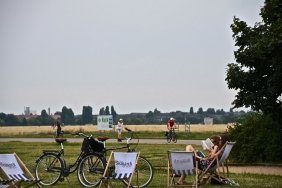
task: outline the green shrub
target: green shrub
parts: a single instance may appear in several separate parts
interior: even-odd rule
[[[233,128],[229,128],[231,139],[232,140],[237,142],[234,146],[231,157],[237,162],[250,163],[263,163],[278,162],[282,162],[282,141],[281,137],[282,133],[281,124],[270,115],[266,115],[258,113],[256,113],[247,117],[241,122],[236,124]]]

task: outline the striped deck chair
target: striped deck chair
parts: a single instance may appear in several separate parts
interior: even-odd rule
[[[0,154],[0,175],[2,180],[7,182],[6,183],[3,187],[29,187],[35,185],[36,183],[38,187],[40,187],[39,182],[39,180],[36,180],[21,160],[15,153],[11,154]]]
[[[237,183],[232,180],[229,179],[229,172],[227,160],[233,147],[236,142],[226,142],[224,146],[221,148],[222,152],[222,154],[220,158],[216,157],[206,170],[200,173],[199,177],[199,181],[201,181],[202,180],[204,176],[208,176],[208,180],[204,181],[207,183],[212,179],[219,182],[219,183],[231,185],[238,185]],[[215,163],[217,164],[213,166],[213,165],[211,164]],[[221,171],[220,169],[222,169],[222,173]],[[225,171],[226,168],[226,173]]]
[[[195,155],[194,152],[182,151],[168,151],[168,170],[167,187],[175,187],[179,186],[192,187],[198,187],[198,182],[197,178],[198,170],[198,165],[194,158]],[[181,185],[177,185],[177,182],[176,178],[178,178],[183,175],[192,177],[192,179],[189,184]]]
[[[131,187],[131,182],[133,173],[135,173],[135,169],[138,162],[138,157],[139,159],[140,152],[116,152],[112,151],[108,160],[107,166],[106,167],[102,178],[101,179],[100,185],[99,187],[103,186],[108,187],[112,187],[112,185],[111,181],[114,180],[119,180],[123,181],[124,180],[128,181],[128,186],[126,187]],[[113,164],[114,163],[113,167],[109,166]],[[138,177],[137,179],[137,186],[138,184]]]

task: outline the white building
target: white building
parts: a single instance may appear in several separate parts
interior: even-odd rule
[[[204,124],[207,125],[213,125],[213,119],[214,118],[206,117],[204,119]]]

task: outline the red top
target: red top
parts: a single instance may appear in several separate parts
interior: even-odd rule
[[[173,120],[169,120],[167,124],[168,128],[174,128],[175,121]]]

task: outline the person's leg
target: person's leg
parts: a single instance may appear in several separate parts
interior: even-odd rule
[[[189,151],[192,152],[190,151],[195,152],[195,150],[192,145],[187,145],[186,147],[186,151]]]
[[[181,185],[182,184],[184,183],[185,177],[184,175],[181,175],[178,181],[176,182]],[[186,151],[193,151],[194,153],[195,150],[192,145],[187,145],[186,147]]]
[[[118,140],[120,143],[121,139],[121,129],[118,129]]]

